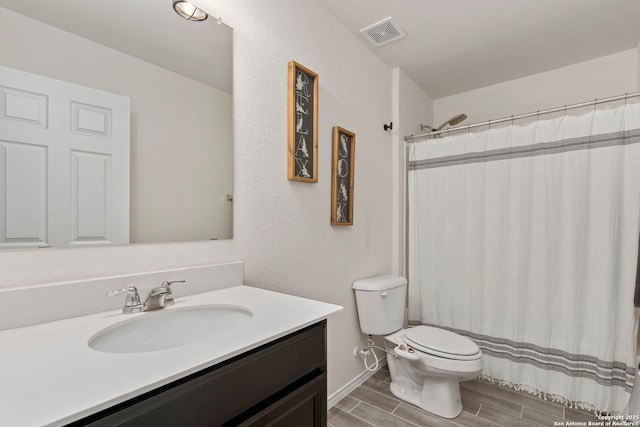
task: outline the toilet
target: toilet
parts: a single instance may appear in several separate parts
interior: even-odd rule
[[[407,281],[403,276],[385,275],[359,280],[353,283],[360,326],[362,332],[369,335],[384,336],[387,361],[391,377],[391,392],[397,397],[434,414],[446,418],[454,418],[462,412],[462,404],[460,396],[459,382],[476,378],[482,371],[482,353],[477,345],[469,339],[450,331],[424,325],[403,329]]]

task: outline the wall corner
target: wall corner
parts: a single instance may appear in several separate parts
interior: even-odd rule
[[[636,90],[640,92],[640,40],[636,48],[636,56],[637,62],[636,71],[637,77]]]

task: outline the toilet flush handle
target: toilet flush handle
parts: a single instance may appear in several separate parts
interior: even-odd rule
[[[386,296],[387,298],[388,293],[389,292],[385,291],[381,293],[381,297],[385,298]]]

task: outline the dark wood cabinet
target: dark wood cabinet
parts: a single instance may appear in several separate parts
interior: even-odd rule
[[[313,325],[238,356],[73,423],[70,426],[124,426],[128,427],[165,426],[194,427],[217,426],[270,426],[287,427],[326,426],[327,393],[326,386],[326,320]]]

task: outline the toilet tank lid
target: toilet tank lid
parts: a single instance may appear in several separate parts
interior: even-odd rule
[[[354,282],[352,288],[356,290],[371,291],[376,291],[385,290],[407,285],[407,281],[404,277],[396,275],[383,275],[359,280]]]

